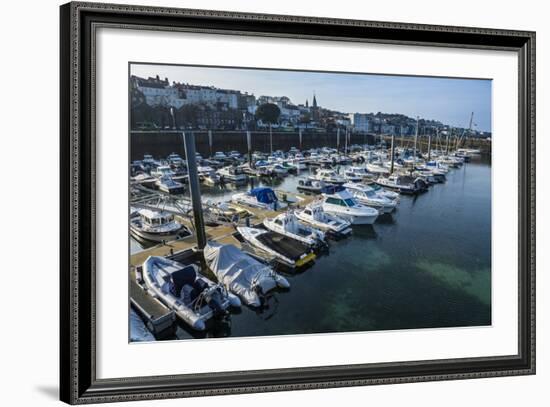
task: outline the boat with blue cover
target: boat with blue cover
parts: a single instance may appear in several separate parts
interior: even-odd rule
[[[271,188],[265,187],[258,187],[250,190],[251,191],[235,194],[232,196],[231,201],[236,204],[246,205],[251,207],[269,210],[277,210],[285,208],[288,205],[284,202],[280,201],[275,192]]]

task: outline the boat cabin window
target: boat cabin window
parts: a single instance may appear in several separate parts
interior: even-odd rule
[[[303,212],[307,215],[311,215],[313,213],[308,209],[307,209]]]
[[[344,200],[345,204],[342,206],[346,206],[351,207],[355,206],[355,201],[353,199],[349,198]]]
[[[335,198],[327,198],[326,202],[329,204],[337,205],[342,206],[347,206],[345,202],[343,200]]]
[[[376,197],[376,193],[371,189],[365,191],[366,196],[370,198],[374,198]]]
[[[282,221],[279,219],[277,219],[273,222],[275,222],[275,224],[282,225]]]

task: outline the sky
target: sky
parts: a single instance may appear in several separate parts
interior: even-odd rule
[[[409,116],[436,120],[455,127],[468,127],[471,113],[474,112],[475,129],[482,131],[491,131],[491,79],[471,79],[401,76],[374,74],[350,74],[303,71],[291,71],[166,65],[153,65],[131,64],[131,74],[142,77],[157,76],[178,82],[237,90],[260,96],[288,96],[294,104],[304,104],[307,98],[311,106],[314,93],[319,106],[330,109],[348,113],[400,113]]]

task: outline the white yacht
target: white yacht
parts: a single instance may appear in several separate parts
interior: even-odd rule
[[[421,192],[421,185],[415,180],[410,179],[410,177],[406,177],[398,174],[394,174],[387,177],[382,177],[378,178],[375,182],[382,187],[389,188],[403,194],[416,194]]]
[[[140,173],[136,175],[129,178],[132,184],[151,186],[154,185],[157,180],[156,178],[148,174],[144,173]]]
[[[328,213],[324,211],[322,205],[318,202],[307,205],[303,210],[295,212],[295,216],[302,222],[310,225],[325,232],[327,235],[340,236],[347,236],[352,233],[351,223],[337,216]]]
[[[217,172],[224,181],[228,181],[236,183],[245,183],[248,179],[248,177],[241,168],[233,166],[230,166],[222,168]]]
[[[263,224],[266,228],[280,234],[291,238],[311,246],[318,246],[324,244],[325,236],[323,232],[317,229],[307,225],[301,224],[293,212],[290,211],[276,216],[275,218],[265,218]]]
[[[223,161],[228,158],[227,157],[223,152],[216,152],[212,158],[215,160],[218,160]]]
[[[281,163],[273,163],[266,166],[269,171],[271,171],[271,173],[275,175],[284,177],[284,176],[288,175],[288,169],[284,167]]]
[[[176,174],[169,165],[160,165],[155,169],[150,172],[151,175],[157,178],[160,178],[164,176],[173,177],[176,175]]]
[[[363,167],[351,166],[344,171],[344,175],[347,181],[352,182],[360,182],[366,177],[368,177],[368,172],[365,167]]]
[[[331,194],[324,194],[324,200],[322,206],[324,211],[337,216],[348,221],[354,225],[369,224],[373,224],[379,215],[379,210],[358,203],[352,195],[344,188]]]
[[[138,209],[130,219],[130,231],[133,236],[150,241],[159,242],[173,240],[177,238],[185,237],[191,235],[191,232],[182,224],[174,220],[173,214],[165,211],[160,211],[149,209]]]
[[[185,189],[183,184],[172,179],[172,177],[165,175],[156,180],[155,184],[159,190],[165,193],[172,194],[183,194]]]
[[[463,165],[464,161],[465,160],[458,157],[446,156],[442,156],[438,158],[439,162],[452,168],[458,168]]]
[[[434,171],[434,174],[441,174],[446,175],[449,171],[449,167],[441,162],[437,160],[433,160],[431,161],[427,161],[423,167],[431,170]]]
[[[332,169],[319,169],[315,175],[314,174],[313,179],[316,179],[328,183],[336,185],[341,185],[345,183],[346,181],[343,177],[336,173],[336,171]]]
[[[389,198],[377,194],[369,185],[358,183],[347,183],[343,185],[359,203],[378,209],[382,213],[391,213],[397,208],[397,201],[388,199]]]
[[[305,157],[304,156],[301,152],[298,152],[294,155],[294,159],[300,161],[300,162],[304,162],[305,161]]]
[[[388,190],[384,188],[372,180],[371,182],[366,183],[366,185],[372,188],[377,194],[385,197],[391,200],[398,201],[400,196],[399,193],[394,191]]]
[[[159,162],[154,159],[152,155],[148,154],[145,154],[143,159],[142,162],[144,165],[151,166],[158,166],[159,164]]]
[[[387,174],[391,171],[390,170],[389,168],[385,166],[383,162],[371,162],[373,163],[368,163],[366,164],[366,168],[370,173],[379,174]]]
[[[185,161],[181,156],[176,153],[171,153],[167,158],[168,162],[173,165],[180,166],[186,166],[186,162]]]
[[[205,184],[212,185],[216,185],[220,183],[220,177],[212,167],[206,166],[199,166],[197,169],[200,178]]]

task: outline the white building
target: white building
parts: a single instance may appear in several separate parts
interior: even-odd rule
[[[355,131],[364,132],[368,132],[369,130],[369,120],[367,114],[361,113],[354,113],[349,115],[351,123],[354,128]]]
[[[170,85],[167,78],[163,81],[158,76],[155,78],[151,78],[145,79],[134,77],[135,85],[137,89],[143,93],[146,103],[151,106],[172,106],[179,109],[186,102],[181,99],[179,90],[175,87]]]
[[[220,103],[224,105],[228,108],[234,109],[238,108],[238,96],[239,92],[235,91],[203,86],[198,86],[173,83],[171,86],[166,77],[163,81],[158,76],[154,78],[145,79],[136,77],[132,78],[137,89],[142,92],[145,97],[145,102],[151,106],[169,106],[177,108],[181,108],[183,105],[204,103],[213,107]]]

